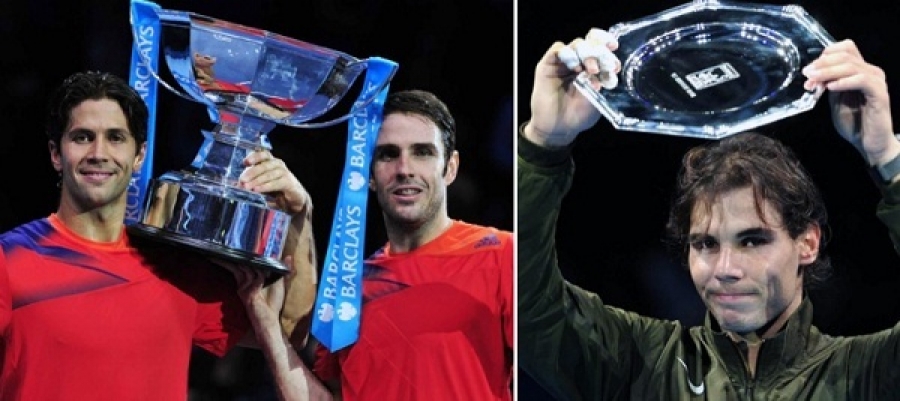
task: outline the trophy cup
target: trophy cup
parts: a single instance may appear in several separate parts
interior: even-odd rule
[[[804,78],[799,71],[835,40],[798,5],[783,6],[713,0],[695,0],[637,20],[615,24],[608,30],[620,43],[615,53],[622,63],[619,85],[612,89],[594,90],[591,85],[591,77],[582,72],[576,79],[575,86],[618,129],[690,137],[716,139],[760,126],[811,109],[825,90],[820,87],[808,92],[803,87]]]
[[[278,276],[288,272],[281,259],[291,217],[286,213],[272,207],[267,196],[237,187],[243,159],[255,149],[272,150],[267,135],[277,124],[302,128],[326,127],[346,121],[371,104],[376,94],[386,88],[398,65],[380,58],[358,59],[344,53],[265,31],[190,12],[163,9],[150,1],[132,0],[131,22],[135,43],[155,43],[175,84],[162,77],[151,52],[137,52],[150,75],[159,84],[180,97],[205,105],[216,128],[210,132],[203,130],[204,142],[190,166],[180,171],[169,171],[151,181],[139,218],[128,226],[129,232],[200,251],[207,254],[259,268]],[[312,121],[335,107],[365,70],[367,79],[350,113],[321,123]]]

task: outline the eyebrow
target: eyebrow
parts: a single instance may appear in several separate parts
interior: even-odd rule
[[[100,134],[115,133],[123,133],[127,134],[129,132],[127,128],[113,128],[105,129],[99,132],[97,132],[91,129],[80,127],[76,127],[66,132],[71,134],[74,133],[96,133]]]
[[[766,227],[754,227],[739,231],[735,237],[739,238],[755,236],[772,237],[774,229]],[[688,237],[688,242],[692,242],[706,237],[710,237],[711,235],[704,233],[690,233]]]
[[[413,143],[408,146],[411,148],[420,148],[425,147],[435,149],[439,149],[435,144],[428,142],[416,142],[418,143]],[[376,145],[375,150],[388,149],[386,148],[396,149],[400,149],[402,146],[392,143],[385,143],[387,144]]]

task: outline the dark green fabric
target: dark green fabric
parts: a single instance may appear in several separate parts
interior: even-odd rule
[[[900,400],[900,364],[894,364],[900,353],[899,326],[866,336],[850,337],[832,337],[819,332],[812,324],[813,307],[807,298],[779,335],[765,341],[761,349],[755,377],[749,377],[740,347],[723,334],[708,315],[704,327],[686,327],[677,322],[644,317],[606,304],[596,295],[565,281],[558,268],[555,246],[555,229],[561,201],[570,187],[575,168],[570,148],[546,150],[531,143],[520,135],[518,141],[518,362],[521,368],[560,400],[816,400]],[[896,248],[900,237],[900,206],[900,184],[885,188],[886,200],[879,203],[877,215],[888,227]],[[705,387],[699,395],[692,393],[688,383]]]

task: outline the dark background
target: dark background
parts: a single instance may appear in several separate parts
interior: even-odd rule
[[[559,260],[566,278],[600,294],[606,303],[656,317],[678,319],[691,324],[701,323],[704,309],[686,271],[662,243],[664,224],[677,167],[684,152],[703,140],[614,130],[605,119],[577,139],[574,156],[577,170],[573,187],[564,202],[558,225]],[[830,213],[832,240],[824,249],[832,258],[835,274],[827,286],[811,293],[815,308],[815,325],[830,335],[848,335],[865,333],[893,326],[900,317],[900,265],[884,228],[873,214],[880,196],[869,177],[862,157],[834,131],[824,96],[813,110],[758,129],[775,135],[795,150],[821,189]],[[615,23],[636,19],[686,2],[680,1],[647,1],[626,0],[576,1],[560,2],[519,2],[517,17],[517,123],[525,122],[530,115],[529,100],[535,64],[554,40],[566,42],[585,35],[592,26],[607,29]],[[800,4],[837,40],[854,39],[866,60],[886,70],[890,87],[895,92],[900,69],[895,53],[899,12],[875,0],[843,1],[772,1],[767,4]],[[547,395],[524,374],[520,374],[519,400],[548,400]],[[899,97],[892,100],[895,111]]]
[[[265,30],[348,53],[359,58],[380,56],[397,62],[400,66],[390,90],[419,88],[432,91],[445,101],[456,117],[461,164],[458,178],[449,190],[450,217],[513,230],[513,0],[379,0],[357,1],[334,0],[304,1],[261,0],[253,1],[220,0],[216,1],[158,1],[163,8],[190,11]],[[49,161],[43,123],[46,99],[51,89],[73,72],[89,69],[113,72],[127,78],[130,64],[131,39],[128,0],[32,1],[0,1],[0,108],[3,118],[0,151],[5,190],[0,191],[0,232],[55,211],[58,199],[57,178]],[[316,204],[314,226],[320,259],[324,258],[338,186],[343,167],[347,125],[343,124],[314,130],[277,126],[270,135],[275,155],[283,159],[311,193]],[[202,142],[200,130],[213,128],[203,107],[174,95],[160,87],[153,175],[188,166]],[[198,353],[192,375],[192,400],[262,399],[269,397],[260,357],[254,352],[235,352],[218,364]],[[372,195],[369,210],[366,247],[370,253],[386,241],[381,215]],[[338,104],[336,111],[347,110],[349,103]]]

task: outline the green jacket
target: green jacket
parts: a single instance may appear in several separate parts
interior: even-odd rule
[[[762,344],[755,377],[750,377],[743,361],[745,353],[720,330],[708,314],[703,327],[687,327],[677,322],[646,317],[605,304],[598,296],[565,281],[558,267],[555,245],[555,232],[561,201],[571,185],[574,169],[570,148],[549,150],[535,146],[520,135],[518,149],[518,246],[518,333],[517,352],[519,366],[561,400],[816,400],[900,400],[900,324],[869,336],[835,337],[821,333],[812,323],[812,305],[807,298],[781,333]],[[900,242],[900,183],[883,189],[886,198],[879,203],[877,215],[887,226],[896,249]]]

